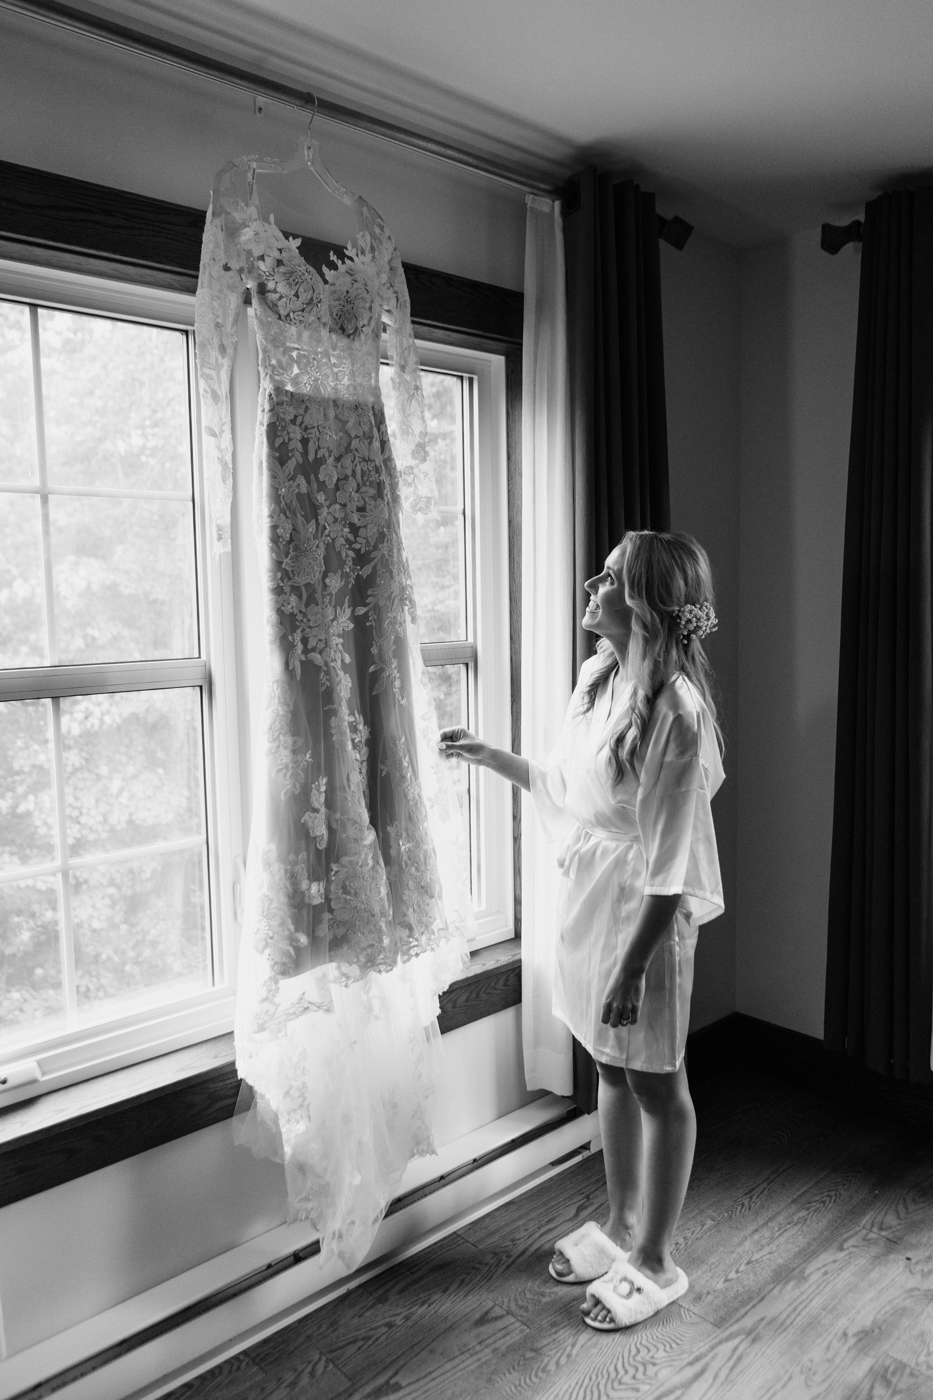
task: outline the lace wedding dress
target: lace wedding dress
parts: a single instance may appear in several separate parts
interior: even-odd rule
[[[431,1121],[439,1058],[438,995],[465,962],[470,903],[457,802],[437,752],[437,729],[420,658],[412,585],[400,529],[400,511],[428,512],[434,505],[433,475],[427,459],[423,404],[405,281],[398,252],[380,216],[365,200],[354,198],[359,232],[341,256],[319,274],[253,201],[251,162],[239,161],[220,172],[206,223],[196,313],[196,337],[215,548],[229,549],[232,476],[229,382],[243,292],[251,296],[261,364],[253,510],[267,625],[264,706],[257,748],[235,1031],[238,1073],[254,1089],[254,1106],[240,1133],[255,1149],[284,1160],[291,1218],[309,1218],[320,1231],[323,1260],[336,1256],[350,1269],[362,1260],[410,1157],[434,1152]],[[393,370],[398,450],[393,457],[379,387],[380,339],[385,324]],[[250,194],[244,202],[236,192],[244,177]]]

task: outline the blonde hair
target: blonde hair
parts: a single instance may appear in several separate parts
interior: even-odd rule
[[[724,746],[712,689],[712,671],[701,640],[694,634],[684,640],[675,612],[685,605],[714,605],[712,574],[707,553],[693,537],[680,532],[627,531],[620,543],[621,557],[618,571],[628,605],[633,609],[632,629],[627,654],[625,679],[633,683],[630,707],[622,724],[609,742],[615,782],[622,780],[645,735],[658,691],[681,672],[695,685],[710,712],[721,751]],[[615,653],[607,640],[601,638],[596,651],[601,661],[581,695],[582,713],[588,713],[593,707],[598,691],[620,666]]]

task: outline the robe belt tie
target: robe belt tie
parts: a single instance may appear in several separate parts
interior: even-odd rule
[[[577,862],[588,837],[610,842],[621,847],[631,845],[643,849],[640,837],[636,835],[594,827],[588,827],[578,822],[572,831],[561,844],[557,853],[558,866],[565,878],[573,879]]]

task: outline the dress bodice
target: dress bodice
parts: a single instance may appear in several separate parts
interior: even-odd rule
[[[249,168],[249,159],[230,163],[219,176],[206,225],[196,309],[196,333],[205,421],[206,473],[217,549],[229,549],[232,470],[229,387],[240,309],[247,291],[253,306],[263,386],[313,398],[370,404],[381,402],[379,375],[383,327],[393,371],[396,437],[396,462],[403,501],[407,509],[420,513],[432,507],[437,496],[427,457],[425,419],[407,289],[398,249],[378,212],[361,196],[354,199],[358,230],[346,247],[318,272],[301,256],[299,239],[288,237],[271,218],[264,218],[256,204],[242,200],[236,190],[236,179]]]

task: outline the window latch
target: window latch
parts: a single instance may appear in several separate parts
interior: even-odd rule
[[[0,1094],[31,1084],[40,1082],[42,1078],[42,1071],[38,1061],[33,1060],[20,1062],[6,1066],[0,1066]]]

